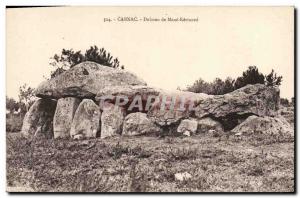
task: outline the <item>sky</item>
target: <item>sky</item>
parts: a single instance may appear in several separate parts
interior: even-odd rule
[[[60,53],[63,48],[84,51],[93,45],[104,48],[120,60],[127,70],[136,74],[147,82],[149,86],[172,90],[178,87],[185,88],[201,77],[206,81],[212,81],[217,77],[224,79],[228,76],[235,78],[239,76],[251,65],[256,65],[261,73],[268,74],[273,69],[284,78],[280,87],[281,97],[290,98],[294,96],[294,7],[288,7],[59,7],[57,8],[38,8],[6,9],[6,95],[17,99],[19,87],[25,83],[34,88],[38,86],[50,73],[54,68],[49,64],[50,58],[56,53]],[[176,17],[197,18],[197,22],[166,21],[153,22],[143,21],[143,17],[160,18]],[[141,20],[136,22],[118,21],[118,17],[136,17]],[[110,18],[113,22],[104,22],[104,18]]]

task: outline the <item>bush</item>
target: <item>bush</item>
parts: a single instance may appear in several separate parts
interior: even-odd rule
[[[212,95],[222,95],[233,91],[234,89],[234,81],[233,79],[228,77],[229,78],[226,78],[224,82],[221,78],[217,78],[211,83],[206,82],[202,79],[201,78],[195,82],[192,86],[187,87],[187,91],[189,91],[197,93],[204,93]]]
[[[259,72],[257,67],[255,66],[249,66],[247,70],[244,72],[243,72],[242,76],[237,78],[234,85],[236,90],[237,89],[238,89],[245,86],[249,84],[264,84],[265,82],[265,76],[261,73]]]
[[[290,104],[288,99],[284,98],[280,98],[280,103],[282,106],[289,107],[289,103]]]
[[[271,73],[265,76],[265,80],[266,79],[265,83],[267,86],[271,86],[272,87],[281,85],[282,80],[282,76],[277,76],[277,74],[273,72],[275,71],[272,69]]]
[[[198,156],[198,152],[199,148],[197,147],[192,148],[194,147],[183,148],[185,147],[179,148],[175,148],[169,147],[166,153],[165,154],[168,160],[171,161],[177,160],[179,161],[192,159],[196,159]]]

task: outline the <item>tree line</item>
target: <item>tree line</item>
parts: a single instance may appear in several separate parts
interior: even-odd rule
[[[224,80],[217,78],[212,82],[207,82],[202,79],[201,78],[195,81],[193,85],[189,86],[188,85],[186,91],[189,91],[197,93],[204,93],[212,95],[222,95],[228,93],[245,86],[249,84],[266,84],[264,85],[273,87],[281,85],[282,80],[282,76],[278,76],[274,71],[272,68],[272,70],[269,74],[265,75],[259,72],[257,67],[255,66],[249,66],[247,70],[243,72],[241,76],[235,79],[228,77]]]

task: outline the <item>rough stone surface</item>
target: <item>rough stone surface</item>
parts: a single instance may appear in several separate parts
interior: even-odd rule
[[[177,129],[178,134],[179,133],[183,133],[187,134],[196,133],[198,125],[197,121],[195,120],[187,119],[185,119],[181,121]]]
[[[199,119],[198,122],[198,127],[197,132],[202,133],[206,133],[210,130],[213,130],[221,133],[222,131],[223,133],[223,128],[221,124],[217,121],[216,121],[211,118],[207,117],[205,118]]]
[[[125,113],[124,114],[124,109],[118,106],[110,104],[111,105],[106,105],[111,107],[107,108],[104,108],[101,117],[101,138],[104,138],[112,136],[119,135],[122,133],[122,127],[124,119]]]
[[[241,135],[258,135],[262,134],[272,136],[280,136],[280,135],[293,137],[294,135],[294,131],[290,124],[286,121],[284,117],[266,117],[268,116],[262,117],[254,116],[250,116],[242,123],[233,129],[232,132]]]
[[[161,91],[160,89],[144,86],[115,86],[113,87],[107,87],[103,89],[98,92],[96,97],[96,101],[105,101],[116,104],[123,107],[130,112],[135,111],[143,112],[147,112],[150,109],[151,105],[154,101],[156,96],[158,96]],[[134,108],[135,104],[139,105],[139,101],[140,103],[141,108]]]
[[[126,71],[120,69],[116,69],[98,64],[93,62],[84,62],[75,66],[61,74],[45,82],[41,83],[38,87],[35,92],[36,96],[43,98],[53,98],[57,99],[63,97],[91,98],[95,97],[98,91],[103,89],[107,87],[119,86],[134,85],[146,85],[146,83],[135,75]]]
[[[75,113],[71,127],[70,134],[72,138],[75,138],[80,137],[81,134],[83,138],[97,137],[99,133],[100,129],[100,119],[101,113],[98,105],[96,105],[93,101],[93,100],[88,99],[84,99],[79,105]]]
[[[23,121],[23,125],[21,131],[21,135],[22,133],[25,137],[42,136],[49,138],[53,137],[53,118],[56,107],[56,101],[48,99],[38,99],[30,108],[28,112],[26,114]]]
[[[148,117],[161,126],[169,126],[178,122],[182,119],[190,117],[194,113],[196,105],[202,101],[212,97],[206,94],[200,93],[195,93],[183,91],[176,91],[174,92],[164,92],[160,94],[157,101],[153,105],[150,109],[148,113]]]
[[[55,138],[65,138],[70,137],[70,131],[73,118],[77,108],[80,103],[81,100],[77,98],[71,97],[67,97],[65,98],[61,98],[58,100],[56,109],[53,121],[54,137]]]
[[[147,115],[144,113],[136,112],[138,113],[132,113],[127,115],[125,118],[123,126],[123,130],[122,135],[126,135],[131,136],[145,134],[159,133],[161,129],[157,126],[148,118],[147,119]]]
[[[279,108],[279,89],[270,87],[260,84],[254,85],[248,85],[232,92],[227,94],[221,95],[216,95],[200,102],[196,108],[195,115],[199,118],[206,116],[213,116],[217,118],[224,117],[230,115],[253,114],[261,116],[276,116]]]

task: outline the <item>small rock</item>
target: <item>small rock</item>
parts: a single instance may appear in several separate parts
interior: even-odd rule
[[[243,133],[239,132],[234,135],[236,136],[241,136],[242,134]]]
[[[74,135],[73,138],[75,140],[82,140],[84,138],[82,134],[76,134],[78,135]]]
[[[182,172],[184,173],[176,173],[175,176],[175,180],[182,181],[187,180],[192,178],[192,175],[187,172]]]
[[[198,124],[196,120],[188,119],[184,119],[184,121],[183,119],[177,129],[178,134],[179,133],[183,133],[191,135],[189,134],[194,133],[197,131]],[[190,132],[188,133],[185,132]]]
[[[217,121],[213,120],[212,118],[206,117],[207,118],[203,118],[199,120],[198,121],[198,127],[197,132],[200,133],[205,133],[210,132],[210,130],[214,131],[223,132],[223,128],[221,124]]]
[[[191,135],[190,131],[186,131],[182,134],[189,137],[190,135],[191,137]]]

